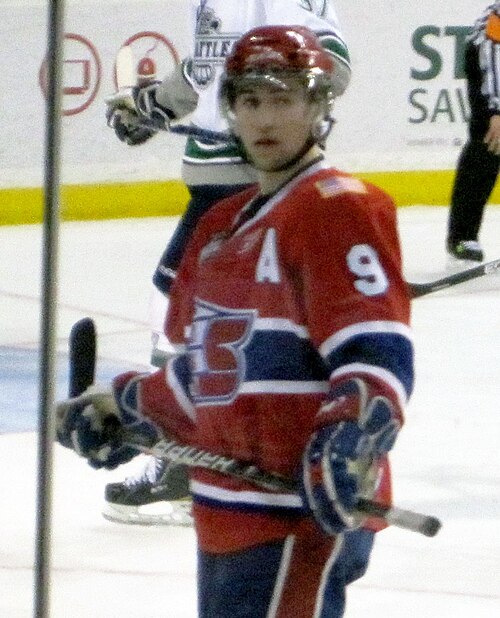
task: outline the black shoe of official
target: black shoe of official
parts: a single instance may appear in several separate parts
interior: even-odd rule
[[[454,258],[458,260],[477,262],[482,262],[484,259],[484,253],[478,241],[474,240],[465,240],[452,243],[454,242],[448,242],[448,253]]]
[[[108,484],[105,488],[105,505],[102,516],[111,521],[130,524],[151,525],[176,525],[187,526],[192,525],[191,506],[187,470],[185,466],[175,465],[167,461],[151,457],[142,473],[135,477],[128,477],[122,482]]]

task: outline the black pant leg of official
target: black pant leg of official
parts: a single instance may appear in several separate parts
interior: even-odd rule
[[[452,195],[448,224],[448,245],[454,245],[463,240],[477,240],[485,206],[490,196],[495,184],[499,169],[500,158],[490,153],[483,141],[489,126],[489,117],[488,100],[482,92],[483,75],[480,63],[478,46],[473,41],[469,41],[465,51],[464,66],[467,79],[467,94],[470,107],[469,134],[468,140],[459,157]]]
[[[482,139],[472,138],[467,142],[460,155],[453,190],[448,225],[448,244],[454,244],[462,240],[477,240],[485,206],[494,188],[499,169],[500,157],[489,152]]]

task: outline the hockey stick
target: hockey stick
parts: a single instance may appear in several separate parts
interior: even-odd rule
[[[417,298],[444,289],[448,288],[461,283],[486,275],[492,274],[496,272],[500,269],[500,258],[492,261],[484,263],[472,268],[460,272],[454,273],[450,275],[431,282],[423,283],[408,283],[411,293],[412,298]]]
[[[95,370],[97,351],[96,331],[94,321],[90,318],[83,318],[75,323],[71,330],[69,340],[69,395],[70,399],[77,397],[83,393],[86,389],[94,383],[95,379]]]
[[[122,437],[126,443],[140,451],[164,459],[191,467],[199,467],[211,470],[250,482],[265,489],[276,491],[297,491],[296,481],[271,473],[263,471],[251,464],[189,446],[180,444],[173,440],[161,440],[153,445],[137,443],[137,435],[124,432]],[[70,393],[77,394],[78,389],[85,385],[90,386],[93,380],[93,369],[95,365],[96,349],[95,329],[92,320],[87,318],[76,323],[73,327],[70,339],[70,374],[71,378]],[[359,499],[356,510],[365,515],[382,519],[388,524],[414,531],[430,537],[435,536],[441,527],[441,523],[437,518],[394,507],[389,507],[371,500]],[[87,399],[91,401],[93,395],[83,394],[68,402],[80,401],[84,403]]]
[[[134,66],[134,61],[132,49],[129,45],[124,45],[118,52],[116,60],[116,80],[118,91],[112,95],[106,97],[105,102],[109,105],[119,107],[125,107],[135,110],[135,104],[131,89],[137,84],[138,78],[137,72]],[[190,136],[209,142],[217,143],[218,142],[228,143],[234,141],[232,137],[229,133],[207,130],[196,126],[177,124],[170,124],[166,131],[176,134]],[[148,122],[145,118],[141,120],[141,125],[145,127],[151,126],[154,129],[158,130],[158,126]]]
[[[252,483],[261,488],[273,491],[298,492],[298,485],[295,480],[262,470],[255,466],[232,458],[219,455],[187,445],[180,444],[173,440],[164,439],[151,446],[140,444],[133,434],[128,441],[126,432],[124,437],[127,444],[132,447],[157,458],[192,467],[202,468],[214,471]],[[388,524],[422,534],[429,537],[435,536],[441,527],[441,521],[435,517],[391,506],[387,506],[372,500],[361,498],[357,501],[356,511],[364,515],[382,519]]]

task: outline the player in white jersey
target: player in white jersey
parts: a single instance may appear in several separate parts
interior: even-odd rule
[[[350,58],[333,4],[328,0],[190,0],[189,5],[193,31],[192,54],[162,81],[135,90],[137,113],[114,105],[108,112],[108,121],[120,139],[130,145],[141,144],[162,130],[168,130],[170,123],[189,115],[194,128],[218,133],[227,131],[227,120],[221,115],[217,100],[224,60],[243,33],[257,26],[269,24],[302,25],[309,27],[319,38],[323,46],[335,60],[337,69],[334,84],[336,97],[343,93],[350,80]],[[166,298],[187,243],[199,219],[214,203],[255,183],[255,173],[234,141],[217,141],[192,137],[188,138],[182,163],[182,177],[190,192],[190,202],[153,275],[154,288],[152,315],[164,315]],[[189,523],[188,506],[181,498],[188,492],[186,474],[157,460],[149,462],[143,474],[106,487],[104,516],[112,520],[134,523]],[[157,363],[168,344],[163,335],[163,324],[161,319],[153,325],[155,348],[152,362]],[[155,514],[146,514],[147,504],[168,500],[177,500],[173,512],[170,504],[162,514],[155,506]]]

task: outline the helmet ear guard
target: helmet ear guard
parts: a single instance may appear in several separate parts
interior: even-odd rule
[[[312,137],[315,143],[317,143],[323,150],[325,147],[326,141],[336,121],[332,115],[328,115],[318,119],[316,123],[312,129]]]
[[[230,128],[234,128],[234,116],[233,109],[237,94],[249,83],[263,83],[273,87],[287,89],[285,78],[299,78],[312,103],[317,103],[320,109],[319,115],[312,128],[311,138],[322,147],[334,123],[332,112],[336,89],[335,79],[336,69],[334,60],[312,31],[302,26],[264,26],[249,31],[235,44],[225,63],[225,73],[221,82],[219,97],[222,112],[228,120]]]

